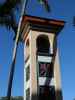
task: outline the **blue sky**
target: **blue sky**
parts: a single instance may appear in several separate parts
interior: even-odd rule
[[[59,52],[60,62],[61,74],[61,78],[63,94],[63,100],[73,100],[73,99],[75,96],[75,78],[74,80],[75,72],[75,39],[75,27],[73,25],[73,18],[75,15],[75,0],[48,0],[51,7],[51,12],[49,13],[48,14],[40,4],[35,1],[37,0],[29,0],[29,3],[27,7],[27,13],[31,15],[39,16],[54,19],[63,20],[67,23],[65,23],[65,27],[63,29],[60,33],[58,37],[58,44]],[[12,55],[12,51],[14,44],[13,38],[14,34],[11,30],[9,31],[4,27],[0,26],[0,96],[5,96],[6,94],[7,88],[8,76],[10,68]],[[24,64],[23,49],[23,45],[21,42],[18,48],[17,58],[16,65],[14,80],[13,84],[12,95],[23,95],[23,72]],[[30,3],[30,7],[29,5]]]

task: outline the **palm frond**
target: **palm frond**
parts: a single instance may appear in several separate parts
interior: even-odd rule
[[[12,28],[16,34],[17,31],[17,24],[15,20],[16,19],[13,19],[9,16],[10,17],[6,16],[2,16],[4,17],[0,17],[0,24],[5,26],[9,29]]]
[[[40,4],[44,5],[45,8],[47,12],[50,12],[50,8],[49,4],[47,0],[37,0],[41,3]]]
[[[73,16],[73,25],[75,28],[75,16]]]
[[[14,13],[13,9],[17,7],[17,5],[21,3],[21,0],[5,0],[7,1],[3,3],[5,4],[0,4],[0,24],[2,24],[9,28],[9,30],[11,26],[14,31],[15,32],[16,32],[16,28],[17,26],[16,21],[14,15],[13,11]]]
[[[14,13],[15,10],[14,9],[21,5],[21,1],[23,0],[7,0],[3,3],[5,4],[0,4],[0,25],[2,25],[6,26],[7,29],[11,29],[11,27],[14,32],[16,37],[17,30],[17,26],[18,27]]]
[[[3,4],[4,5],[0,4],[0,16],[3,15],[7,15],[11,13],[12,9],[16,8],[17,6],[21,4],[21,0],[5,0],[7,1]]]

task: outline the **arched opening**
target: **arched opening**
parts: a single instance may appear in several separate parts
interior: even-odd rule
[[[40,35],[37,39],[37,53],[40,54],[47,55],[45,54],[49,55],[50,53],[50,45],[49,41],[48,36],[44,35]]]
[[[46,35],[41,35],[39,36],[38,37],[36,41],[37,43],[37,50],[38,58],[37,56],[38,61],[37,59],[38,63],[38,67],[37,65],[38,71],[38,81],[39,79],[38,85],[38,89],[39,87],[38,92],[38,96],[39,100],[43,100],[41,99],[46,100],[55,100],[55,87],[53,82],[54,82],[53,78],[54,80],[54,72],[53,74],[54,69],[53,64],[51,59],[50,61],[51,56],[50,53],[51,55],[50,48],[50,44],[49,37]]]
[[[30,41],[28,37],[27,40],[24,42],[26,42],[25,47],[26,45],[25,50],[26,50],[25,61],[27,61],[29,57],[30,53],[29,50],[30,52]]]

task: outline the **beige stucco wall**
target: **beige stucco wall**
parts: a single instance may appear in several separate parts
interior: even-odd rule
[[[61,84],[61,80],[60,67],[59,59],[58,48],[56,54],[56,55],[54,63],[54,74],[55,86],[56,96],[56,100],[62,100],[62,93]]]

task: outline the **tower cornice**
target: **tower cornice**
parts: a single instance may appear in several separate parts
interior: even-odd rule
[[[23,18],[21,28],[22,38],[26,36],[28,34],[26,34],[30,29],[39,31],[52,33],[56,35],[58,35],[58,34],[62,29],[64,26],[65,21],[64,23],[64,21],[51,19],[38,17],[28,15],[24,15]],[[23,40],[24,40],[24,39],[23,38]]]

